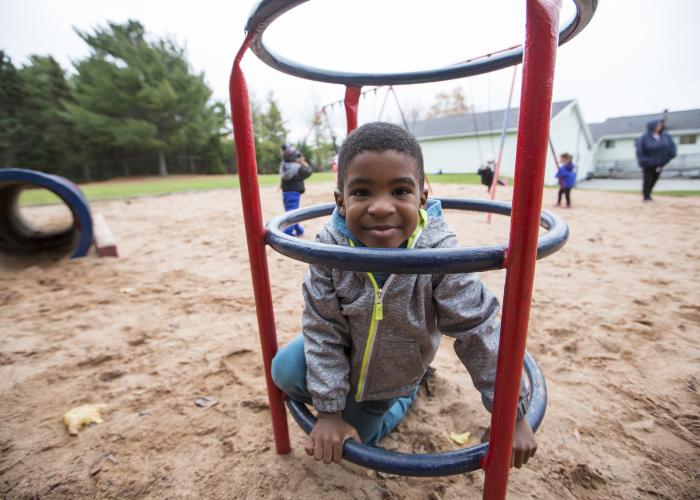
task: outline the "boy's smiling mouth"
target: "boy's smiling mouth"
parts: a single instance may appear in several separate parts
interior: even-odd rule
[[[393,236],[400,228],[396,226],[384,225],[375,225],[373,226],[369,226],[364,228],[366,232],[370,235],[375,238],[389,238]]]

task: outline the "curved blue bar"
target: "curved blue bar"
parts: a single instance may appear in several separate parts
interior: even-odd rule
[[[74,246],[70,258],[82,257],[86,255],[92,243],[93,232],[92,219],[87,200],[77,186],[65,178],[27,169],[13,168],[0,169],[0,246],[7,251],[26,255],[35,252],[52,250],[70,243]],[[36,229],[28,227],[19,214],[18,198],[21,191],[28,186],[37,186],[47,189],[61,198],[72,212],[74,223],[71,228],[63,232],[46,234],[37,232]]]
[[[355,248],[324,244],[312,241],[298,239],[283,232],[280,227],[310,219],[331,214],[336,204],[329,203],[299,209],[284,213],[272,219],[267,225],[266,242],[279,253],[299,261],[339,269],[362,272],[385,272],[397,274],[462,273],[499,269],[503,267],[506,244],[465,248],[433,249],[420,249],[408,251],[401,249]],[[539,237],[537,259],[543,258],[559,250],[566,243],[569,233],[567,224],[557,215],[543,211],[541,215],[541,224],[548,232]],[[512,206],[508,203],[486,200],[478,200],[439,198],[444,209],[456,209],[510,215]]]
[[[416,454],[397,452],[361,444],[349,439],[343,446],[343,458],[355,464],[387,473],[408,476],[443,476],[459,474],[480,469],[482,460],[487,453],[488,443],[449,452],[425,454]],[[524,361],[525,370],[530,384],[529,408],[526,417],[534,432],[538,429],[544,417],[547,403],[547,394],[545,381],[540,369],[533,357],[527,352]],[[316,420],[305,405],[288,398],[287,402],[289,410],[301,428],[308,434],[315,424]]]
[[[308,0],[263,0],[255,7],[248,20],[245,29],[247,33],[255,32],[251,45],[251,49],[257,57],[270,66],[284,73],[311,80],[355,86],[372,85],[395,85],[433,82],[459,78],[485,73],[517,64],[522,62],[523,50],[522,46],[490,55],[485,57],[459,63],[442,68],[430,70],[399,73],[355,73],[329,70],[308,66],[288,59],[267,49],[262,40],[264,32],[272,22],[285,12]],[[597,0],[572,0],[576,7],[576,14],[567,25],[560,31],[559,38],[560,45],[570,40],[583,30],[590,21],[597,7]]]

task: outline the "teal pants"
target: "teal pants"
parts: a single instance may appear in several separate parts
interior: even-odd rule
[[[346,406],[342,413],[343,418],[357,430],[364,444],[375,445],[383,437],[392,431],[404,417],[408,409],[415,400],[418,391],[417,387],[410,396],[377,401],[356,402],[352,394],[348,394]],[[306,384],[307,365],[304,353],[303,336],[300,335],[278,351],[272,362],[272,377],[276,385],[291,398],[306,404],[311,404],[311,396],[308,391]]]

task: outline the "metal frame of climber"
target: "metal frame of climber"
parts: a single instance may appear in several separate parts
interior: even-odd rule
[[[275,387],[270,375],[270,365],[277,348],[275,325],[265,247],[270,231],[263,226],[248,91],[240,63],[249,47],[264,63],[285,73],[308,79],[346,85],[345,102],[348,132],[357,127],[357,107],[362,85],[394,85],[432,82],[480,74],[523,62],[522,86],[509,243],[503,254],[502,266],[507,270],[502,313],[502,325],[489,445],[479,464],[485,471],[484,498],[504,498],[506,494],[519,385],[525,358],[525,349],[537,253],[551,104],[557,45],[568,41],[586,26],[595,12],[598,0],[573,0],[577,15],[558,33],[560,0],[527,0],[525,41],[523,45],[480,58],[433,70],[390,74],[369,74],[332,71],[306,66],[269,51],[263,44],[263,32],[277,17],[307,0],[262,0],[252,13],[246,25],[246,37],[235,57],[230,79],[230,94],[245,226],[266,380],[277,453],[288,453],[290,448],[283,394]],[[419,464],[429,464],[438,457],[418,456]],[[433,263],[429,263],[431,272],[447,272]],[[382,449],[367,450],[371,457],[379,457]],[[354,444],[345,442],[344,457]],[[384,249],[373,252],[387,255]]]

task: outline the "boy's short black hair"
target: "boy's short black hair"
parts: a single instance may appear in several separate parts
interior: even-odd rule
[[[366,151],[379,153],[389,150],[393,150],[403,154],[416,162],[417,175],[421,191],[424,185],[424,168],[422,151],[415,137],[409,132],[400,126],[386,122],[373,122],[362,125],[347,136],[339,152],[338,163],[338,189],[342,191],[348,165],[349,165],[356,156]]]

